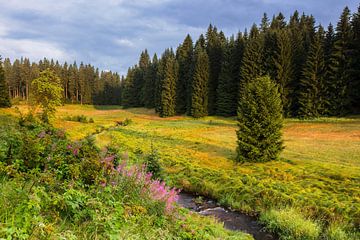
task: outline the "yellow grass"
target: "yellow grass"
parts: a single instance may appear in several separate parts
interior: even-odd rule
[[[68,105],[59,108],[56,118],[53,123],[56,127],[64,128],[72,139],[79,139],[103,127],[115,126],[115,121],[121,121],[127,118],[133,119],[133,123],[125,127],[119,127],[110,131],[101,132],[96,138],[100,147],[112,144],[130,153],[140,150],[146,153],[150,151],[152,145],[160,151],[162,162],[169,176],[167,180],[171,183],[188,190],[195,191],[217,198],[224,203],[241,210],[250,212],[257,211],[274,206],[294,205],[303,209],[305,215],[314,217],[327,221],[345,221],[355,224],[360,224],[360,118],[323,118],[312,121],[302,121],[294,119],[286,119],[283,135],[286,147],[281,156],[281,161],[257,164],[238,164],[234,163],[236,143],[236,118],[207,117],[198,119],[182,116],[163,119],[159,117],[151,110],[141,108],[124,110],[120,107],[112,106],[101,107],[91,106]],[[94,119],[94,123],[83,123],[64,121],[65,116],[85,115]],[[14,109],[1,111],[14,113]]]

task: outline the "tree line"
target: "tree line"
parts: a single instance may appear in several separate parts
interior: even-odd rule
[[[118,104],[127,107],[139,107],[154,108],[160,116],[167,117],[179,114],[187,114],[194,117],[200,117],[208,115],[236,116],[243,85],[259,77],[268,76],[277,84],[281,97],[284,116],[301,117],[335,116],[360,112],[360,8],[353,14],[345,7],[336,26],[329,24],[326,31],[322,25],[317,25],[313,15],[300,14],[296,10],[287,22],[282,12],[270,19],[265,13],[259,25],[254,24],[250,29],[228,37],[214,26],[210,25],[206,33],[201,35],[194,44],[190,35],[186,36],[183,42],[175,50],[170,48],[165,50],[159,58],[156,54],[151,58],[146,49],[141,53],[139,63],[128,69],[126,77],[120,77],[117,73],[101,72],[90,65],[64,64],[45,59],[35,64],[26,59],[15,60],[12,64],[8,58],[3,62],[4,74],[10,97],[28,99],[30,82],[37,77],[40,71],[50,68],[59,76],[64,90],[63,95],[64,102],[92,104]]]
[[[31,82],[39,77],[41,72],[48,69],[55,73],[60,79],[60,83],[63,89],[62,97],[63,103],[97,104],[102,105],[109,104],[116,105],[121,104],[121,78],[118,73],[114,73],[110,71],[100,71],[92,65],[82,63],[78,66],[76,62],[69,64],[66,62],[61,64],[57,61],[45,59],[36,62],[32,62],[27,58],[16,59],[13,63],[9,58],[5,58],[3,62],[0,61],[2,78],[0,73],[0,95],[8,95],[11,99],[28,100],[31,95]]]
[[[186,114],[196,117],[210,115],[233,116],[237,114],[238,105],[243,86],[247,83],[259,77],[268,76],[276,82],[280,93],[284,116],[309,117],[345,115],[343,114],[360,113],[360,6],[356,13],[351,14],[349,8],[345,7],[335,28],[330,23],[326,30],[321,25],[317,25],[314,17],[310,15],[299,14],[296,10],[287,23],[282,12],[270,20],[265,13],[258,27],[255,23],[249,31],[240,32],[235,36],[227,37],[214,26],[210,25],[205,35],[201,35],[194,45],[191,36],[187,35],[183,43],[178,46],[176,50],[166,49],[159,59],[156,54],[151,60],[146,50],[141,53],[139,63],[128,70],[128,74],[124,80],[122,103],[125,107],[140,107],[155,108],[159,115],[165,117],[181,114]]]

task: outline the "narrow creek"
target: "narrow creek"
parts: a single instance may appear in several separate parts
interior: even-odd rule
[[[219,221],[224,223],[224,228],[234,231],[242,231],[252,235],[255,240],[274,240],[279,239],[275,236],[265,231],[262,225],[258,223],[255,217],[252,217],[242,213],[229,210],[219,206],[214,200],[204,198],[203,197],[200,204],[196,199],[199,197],[188,193],[181,192],[179,195],[178,204],[183,207],[188,209],[201,215],[208,216],[214,216]]]

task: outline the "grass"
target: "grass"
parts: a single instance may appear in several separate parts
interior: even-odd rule
[[[274,209],[286,209],[290,206],[302,210],[297,210],[304,218],[315,220],[325,229],[343,224],[348,226],[344,231],[354,231],[352,229],[360,226],[360,118],[355,116],[350,118],[324,118],[308,121],[302,121],[295,119],[286,119],[284,130],[285,149],[279,161],[255,164],[237,164],[232,161],[235,157],[236,139],[236,122],[234,118],[208,117],[197,119],[181,116],[163,119],[159,117],[151,110],[141,108],[124,110],[119,107],[108,106],[103,107],[67,105],[59,109],[57,118],[54,123],[57,127],[65,128],[72,139],[79,139],[101,128],[114,126],[116,121],[122,121],[127,118],[132,119],[132,123],[125,127],[112,128],[97,135],[98,146],[113,145],[129,152],[129,156],[150,152],[152,146],[159,150],[163,166],[166,170],[168,183],[175,185],[189,191],[197,192],[217,199],[223,204],[238,210],[252,214]],[[64,121],[63,116],[82,115],[93,118],[95,123],[84,124]],[[10,114],[14,110],[5,110]]]
[[[175,205],[175,190],[171,190],[157,181],[151,180],[138,164],[136,168],[127,158],[106,150],[99,151],[90,137],[74,142],[67,140],[62,131],[28,120],[20,121],[12,116],[0,113],[0,239],[184,239],[230,239],[249,240],[254,238],[247,234],[227,230],[213,218],[201,217]],[[119,167],[115,170],[113,164]]]
[[[271,210],[266,212],[261,216],[260,220],[265,223],[268,229],[276,232],[280,232],[284,239],[285,238],[297,240],[314,240],[319,238],[321,230],[321,227],[316,223],[310,220],[304,218],[297,210],[289,208],[290,209],[283,209],[279,211],[275,210]]]

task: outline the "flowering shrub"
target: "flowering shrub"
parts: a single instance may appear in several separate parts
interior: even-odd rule
[[[175,204],[178,199],[178,194],[180,190],[166,186],[165,182],[158,180],[152,180],[152,173],[147,173],[145,164],[141,166],[135,165],[129,166],[124,159],[116,168],[114,165],[115,155],[104,157],[101,161],[106,179],[100,180],[100,185],[104,187],[109,184],[112,186],[116,186],[122,181],[131,181],[139,187],[142,194],[148,196],[153,200],[165,203],[165,209],[168,214],[173,208]]]

